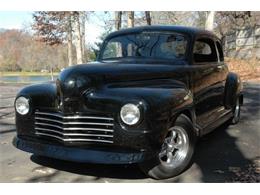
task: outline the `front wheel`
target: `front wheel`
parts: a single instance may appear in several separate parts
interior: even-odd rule
[[[189,118],[184,115],[180,115],[177,119],[173,127],[168,129],[168,133],[161,147],[161,150],[157,156],[151,160],[147,162],[140,164],[140,167],[144,173],[153,178],[158,179],[164,179],[176,176],[178,175],[188,168],[191,163],[194,151],[195,143],[195,136],[192,124]]]

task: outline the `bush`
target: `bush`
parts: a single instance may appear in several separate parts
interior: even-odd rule
[[[226,62],[229,68],[229,70],[238,74],[239,74],[242,80],[245,81],[251,80],[260,81],[260,60],[253,58],[245,60],[232,58],[226,58]]]

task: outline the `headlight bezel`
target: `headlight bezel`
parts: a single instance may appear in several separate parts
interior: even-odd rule
[[[141,122],[142,118],[142,109],[140,104],[131,103],[127,103],[122,106],[121,107],[119,115],[120,115],[120,119],[123,123],[124,125],[131,126],[135,126],[139,124]],[[129,108],[134,110],[138,112],[138,116],[137,120],[135,120],[132,122],[131,123],[126,120],[126,116],[123,112],[126,110],[124,109],[129,109]]]
[[[15,111],[20,115],[24,116],[28,114],[29,112],[30,114],[30,108],[31,110],[30,105],[30,99],[28,97],[24,96],[20,96],[16,98],[15,102],[14,106],[15,104]],[[22,100],[26,105],[27,109],[26,112],[23,112],[19,111],[18,106],[18,102],[21,101],[22,98]]]

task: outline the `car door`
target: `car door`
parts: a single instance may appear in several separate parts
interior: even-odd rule
[[[227,66],[224,62],[224,58],[223,49],[220,40],[216,39],[215,44],[216,44],[216,48],[218,56],[218,62],[216,72],[217,75],[218,73],[218,81],[219,85],[218,90],[218,98],[217,98],[220,104],[220,107],[223,108],[224,108],[224,101],[225,89],[226,79],[229,71]]]
[[[223,62],[221,62],[214,37],[200,36],[195,40],[193,49],[192,82],[192,88],[194,96],[195,111],[197,118],[197,124],[202,128],[204,128],[215,120],[223,109],[223,95],[225,83],[223,74],[226,68]]]

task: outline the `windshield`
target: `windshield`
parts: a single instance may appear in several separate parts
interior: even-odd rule
[[[174,33],[154,32],[143,32],[136,34],[126,34],[117,36],[106,41],[103,49],[100,56],[101,60],[113,60],[125,58],[142,58],[163,59],[179,60],[185,58],[185,56],[187,45],[187,39],[183,35]]]

